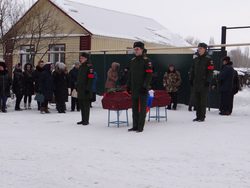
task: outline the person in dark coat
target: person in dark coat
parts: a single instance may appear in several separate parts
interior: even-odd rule
[[[41,104],[41,110],[40,110],[42,114],[45,113],[50,113],[48,109],[48,105],[49,101],[52,101],[53,97],[54,86],[53,85],[53,77],[51,71],[51,63],[47,63],[43,66],[43,70],[40,77],[39,84],[40,91],[44,98],[44,100]]]
[[[20,104],[22,100],[24,93],[24,76],[22,70],[22,66],[19,62],[15,67],[13,74],[14,74],[13,82],[12,86],[13,90],[14,95],[15,93],[16,99],[15,110],[17,111],[21,111],[22,109],[20,108]]]
[[[230,63],[230,57],[227,56],[223,58],[223,65],[219,75],[219,81],[221,100],[220,111],[220,115],[230,115],[231,113],[231,103],[233,92],[233,84],[234,74],[234,70]]]
[[[39,61],[34,72],[33,72],[34,88],[35,93],[37,94],[41,93],[39,84],[41,75],[43,70],[44,63],[41,59],[41,61]],[[38,111],[40,111],[41,106],[41,102],[37,101]]]
[[[78,72],[80,64],[79,62],[76,62],[73,68],[70,70],[69,75],[69,85],[71,86],[69,86],[71,90],[71,110],[72,112],[76,110],[75,109],[76,107],[77,111],[80,111],[78,100],[76,96],[74,96],[74,93],[78,92],[75,90],[77,90],[76,86],[77,84],[77,80]]]
[[[58,113],[65,113],[66,105],[65,103],[68,101],[68,76],[66,72],[66,67],[64,63],[57,63],[56,68],[55,66],[55,70],[53,73],[54,89],[54,93],[55,97],[56,107],[58,111]]]
[[[206,117],[207,98],[210,84],[212,79],[213,74],[214,66],[213,62],[207,51],[208,46],[204,43],[200,43],[198,46],[198,53],[194,59],[194,61],[191,68],[190,77],[190,85],[193,87],[195,95],[196,118],[192,121],[199,122],[204,122]]]
[[[92,85],[92,96],[91,100],[90,107],[92,107],[92,103],[95,102],[96,102],[96,98],[97,88],[97,83],[98,77],[97,72],[94,72],[94,77]]]
[[[83,126],[89,125],[90,109],[90,103],[92,96],[92,85],[94,77],[94,72],[92,64],[89,63],[89,54],[85,53],[81,53],[83,54],[80,54],[80,64],[81,64],[79,69],[77,81],[77,94],[79,105],[81,110],[81,114],[82,120],[76,124],[80,125],[85,125]]]
[[[0,110],[4,113],[5,113],[7,112],[6,107],[6,103],[9,96],[10,98],[10,92],[11,82],[11,77],[9,76],[7,68],[5,63],[4,60],[0,59],[0,104],[1,108]]]
[[[235,69],[234,71],[233,82],[233,87],[231,99],[230,108],[230,112],[231,114],[233,110],[234,96],[239,92],[240,88],[240,81],[238,73]],[[231,60],[229,64],[230,65],[233,67],[233,63]]]
[[[121,88],[126,88],[127,87],[127,83],[129,74],[129,68],[127,67],[125,67],[121,73],[120,81],[119,81]]]
[[[34,95],[34,85],[33,72],[33,68],[32,64],[28,63],[26,65],[25,63],[24,70],[24,108],[27,109],[31,109],[32,95]],[[27,107],[27,103],[28,101],[28,105]]]

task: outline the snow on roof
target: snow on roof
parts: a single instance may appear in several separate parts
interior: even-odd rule
[[[112,37],[130,39],[134,40],[138,40],[171,46],[188,46],[185,40],[180,36],[170,31],[154,20],[150,18],[143,17],[111,10],[100,8],[69,0],[53,0],[53,2],[67,14],[77,22],[85,28],[95,35],[105,36]]]

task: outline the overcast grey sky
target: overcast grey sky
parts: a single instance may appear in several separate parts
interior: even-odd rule
[[[182,37],[193,36],[205,42],[208,42],[210,37],[214,37],[216,43],[220,43],[221,31],[221,25],[232,26],[243,26],[247,25],[250,26],[250,0],[212,0],[208,1],[196,0],[126,0],[123,1],[119,0],[73,0],[87,4],[105,8],[139,15],[153,18],[170,30],[181,35]],[[235,43],[246,42],[250,43],[250,28],[245,30],[236,30],[228,31],[228,43]]]

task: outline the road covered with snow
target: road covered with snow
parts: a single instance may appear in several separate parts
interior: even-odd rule
[[[154,121],[147,122],[144,133],[127,133],[127,127],[107,127],[107,112],[97,104],[92,110],[90,126],[75,125],[81,115],[77,112],[69,112],[65,114],[58,114],[52,109],[52,114],[42,115],[34,110],[30,111],[14,112],[11,107],[8,114],[0,114],[0,188],[82,188],[86,187],[95,188],[224,188],[250,188],[250,90],[246,90],[236,95],[234,113],[229,117],[222,117],[218,115],[218,110],[213,110],[207,114],[207,120],[203,123],[195,123],[191,121],[195,117],[194,112],[188,112],[186,106],[179,106],[178,111],[169,111],[169,117],[168,122],[162,121],[158,123]]]

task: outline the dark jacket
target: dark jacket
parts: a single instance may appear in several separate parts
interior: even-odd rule
[[[92,64],[91,64],[87,62],[83,64],[82,64],[79,69],[78,73],[77,86],[78,99],[85,100],[90,100],[92,97],[92,84],[94,77],[94,72]]]
[[[128,90],[131,90],[133,98],[134,97],[138,97],[141,95],[146,95],[145,90],[149,90],[150,89],[150,85],[152,78],[153,69],[152,68],[152,64],[150,60],[145,56],[139,56],[141,57],[137,57],[133,58],[130,64],[128,83],[127,84]]]
[[[233,86],[233,90],[232,90],[234,95],[238,93],[240,89],[240,82],[238,73],[235,69],[234,71]]]
[[[35,71],[33,73],[33,78],[35,85],[34,86],[34,90],[36,93],[40,93],[39,89],[40,89],[39,83],[40,81],[40,77],[42,73],[43,69],[39,66],[37,66]]]
[[[92,92],[95,93],[97,92],[97,83],[98,77],[97,72],[94,72],[94,78],[92,82]]]
[[[29,64],[26,64],[24,68],[24,74],[23,72],[24,76],[24,95],[33,95],[34,93],[34,83],[33,74],[33,70],[28,71],[27,69],[27,65]]]
[[[23,73],[21,69],[15,69],[14,71],[14,75],[12,87],[13,89],[13,93],[17,95],[23,95],[24,93],[24,77]]]
[[[58,70],[58,71],[53,72],[54,89],[54,93],[56,102],[67,102],[68,100],[68,75],[63,72]]]
[[[129,73],[129,71],[124,71],[121,73],[120,84],[121,86],[125,86],[127,84]]]
[[[53,98],[54,85],[53,84],[53,78],[51,72],[51,65],[47,64],[45,66],[44,64],[43,70],[40,77],[39,82],[39,89],[44,96],[46,100],[51,101]]]
[[[11,82],[12,82],[7,70],[6,69],[5,65],[3,65],[5,70],[4,71],[0,71],[0,97],[10,97],[10,90]]]
[[[198,55],[198,56],[194,58],[194,61],[191,68],[190,75],[190,82],[193,87],[194,91],[199,92],[207,92],[213,75],[214,65],[212,60],[211,57],[206,54],[202,55],[203,56]]]
[[[70,90],[76,89],[77,84],[78,70],[78,69],[74,67],[74,68],[70,70],[69,75],[69,87],[72,89]]]
[[[220,72],[219,77],[219,81],[220,91],[223,92],[232,92],[233,88],[234,71],[233,67],[230,65],[223,65],[223,66]]]

